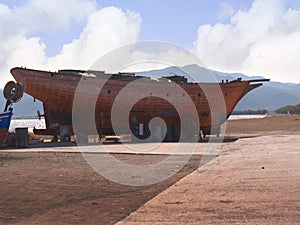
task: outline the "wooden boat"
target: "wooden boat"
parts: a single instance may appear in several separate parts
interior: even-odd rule
[[[111,135],[115,134],[113,128],[111,115],[113,104],[122,90],[132,83],[137,83],[129,98],[134,98],[135,94],[143,96],[141,100],[136,102],[131,109],[129,114],[129,118],[124,118],[130,125],[131,131],[137,136],[141,138],[146,138],[150,135],[149,122],[153,117],[160,117],[165,121],[167,128],[167,134],[165,140],[178,141],[180,134],[180,116],[174,106],[169,102],[178,99],[190,98],[193,102],[196,109],[200,123],[200,127],[196,128],[202,131],[203,135],[220,134],[220,127],[228,118],[236,105],[242,97],[255,88],[261,86],[263,81],[268,81],[267,79],[249,80],[243,81],[239,79],[230,82],[214,83],[204,83],[188,82],[186,77],[180,76],[174,76],[164,77],[160,79],[152,79],[148,77],[144,77],[129,73],[107,74],[100,71],[60,70],[57,72],[50,72],[17,67],[11,69],[11,73],[17,82],[23,86],[26,93],[43,102],[44,110],[44,114],[38,116],[45,116],[46,128],[42,130],[34,129],[35,134],[61,135],[62,128],[69,128],[71,135],[74,116],[72,116],[74,105],[74,97],[78,90],[78,85],[84,81],[85,85],[84,94],[81,98],[80,104],[84,110],[91,102],[92,95],[98,91],[95,106],[95,112],[93,116],[92,121],[96,126],[99,135]],[[160,91],[160,94],[166,96],[163,98],[151,93],[153,87]],[[88,133],[91,124],[82,122],[81,127]],[[119,103],[125,107],[133,99],[126,99]],[[175,86],[180,87],[182,91],[174,91]],[[143,126],[143,133],[139,131],[141,123]],[[189,108],[184,108],[188,115]]]

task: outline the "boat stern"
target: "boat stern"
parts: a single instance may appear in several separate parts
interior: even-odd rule
[[[10,72],[16,81],[19,83],[25,84],[26,79],[25,78],[22,72],[22,68],[16,67],[14,69],[13,67],[10,71]]]
[[[9,108],[9,110],[5,112],[1,112],[0,115],[0,145],[5,144],[7,137],[9,129],[12,116],[12,113],[13,109],[11,108]]]

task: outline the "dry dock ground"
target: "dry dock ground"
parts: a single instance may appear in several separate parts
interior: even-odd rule
[[[197,152],[184,167],[174,176],[160,183],[144,187],[134,187],[114,183],[97,174],[86,162],[76,147],[37,148],[24,150],[0,150],[0,224],[159,224],[300,224],[300,116],[274,116],[262,119],[231,121],[227,124],[227,135],[242,137],[235,141],[222,143],[217,157],[212,161],[206,169],[198,170],[199,165],[206,143],[197,143]],[[174,147],[174,143],[162,143],[157,154],[123,154],[123,145],[106,145],[110,152],[114,152],[114,156],[125,163],[136,165],[141,163],[149,165],[164,159],[169,151]],[[170,164],[180,164],[182,159],[179,154]]]

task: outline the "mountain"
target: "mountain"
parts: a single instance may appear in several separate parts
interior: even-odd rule
[[[239,103],[234,110],[252,110],[265,109],[269,111],[274,111],[283,106],[300,104],[300,84],[286,83],[275,82],[269,81],[271,82],[264,82],[263,86],[256,89],[247,94]],[[265,78],[260,76],[249,76],[238,73],[225,73],[212,70],[208,70],[198,66],[199,65],[190,65],[183,67],[169,67],[164,69],[141,72],[135,74],[140,75],[154,77],[158,78],[162,76],[169,76],[175,74],[185,76],[191,81],[208,82],[220,82],[223,80],[234,80],[241,77],[243,80],[256,79],[260,79]],[[37,113],[37,110],[43,112],[43,108],[42,103],[38,101],[34,102],[32,97],[24,93],[22,100],[14,105],[14,112],[15,118],[22,117],[36,117]],[[0,103],[4,110],[5,100],[2,94],[0,94]],[[215,76],[211,76],[212,73]]]

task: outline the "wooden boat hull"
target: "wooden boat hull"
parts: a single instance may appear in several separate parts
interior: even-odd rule
[[[172,103],[180,99],[184,103],[186,98],[191,99],[196,109],[200,125],[197,129],[201,129],[204,135],[208,135],[212,133],[219,134],[220,125],[223,124],[230,115],[236,105],[243,96],[253,89],[262,85],[262,83],[251,83],[264,80],[252,80],[246,81],[236,80],[231,82],[211,83],[169,82],[165,80],[158,81],[143,77],[139,77],[131,75],[123,75],[115,74],[106,79],[109,75],[101,74],[96,77],[82,75],[88,71],[65,71],[51,72],[27,69],[23,68],[14,68],[10,71],[18,83],[22,84],[26,93],[43,102],[44,107],[46,126],[46,130],[35,130],[35,133],[44,134],[59,135],[62,126],[70,126],[71,131],[73,122],[74,97],[84,81],[83,95],[79,96],[80,107],[85,108],[91,104],[92,94],[99,93],[96,99],[94,114],[89,122],[82,122],[81,127],[87,131],[92,124],[96,124],[98,134],[107,135],[114,134],[111,117],[113,106],[121,92],[128,87],[131,83],[137,84],[127,99],[119,102],[119,108],[125,107],[132,103],[132,99],[137,95],[144,96],[140,100],[136,102],[130,110],[129,117],[123,119],[129,122],[132,132],[135,133],[135,127],[139,124],[144,124],[144,133],[142,138],[146,138],[150,133],[148,123],[154,117],[159,117],[163,119],[170,130],[180,128],[180,116]],[[183,103],[182,107],[184,114],[188,115],[191,109]],[[178,134],[174,135],[178,131],[173,131],[173,135],[172,140],[178,140]],[[154,92],[159,89],[159,97]],[[180,91],[174,91],[175,87],[180,88]],[[142,82],[143,79],[148,79],[147,82]],[[88,115],[82,115],[84,118]]]

